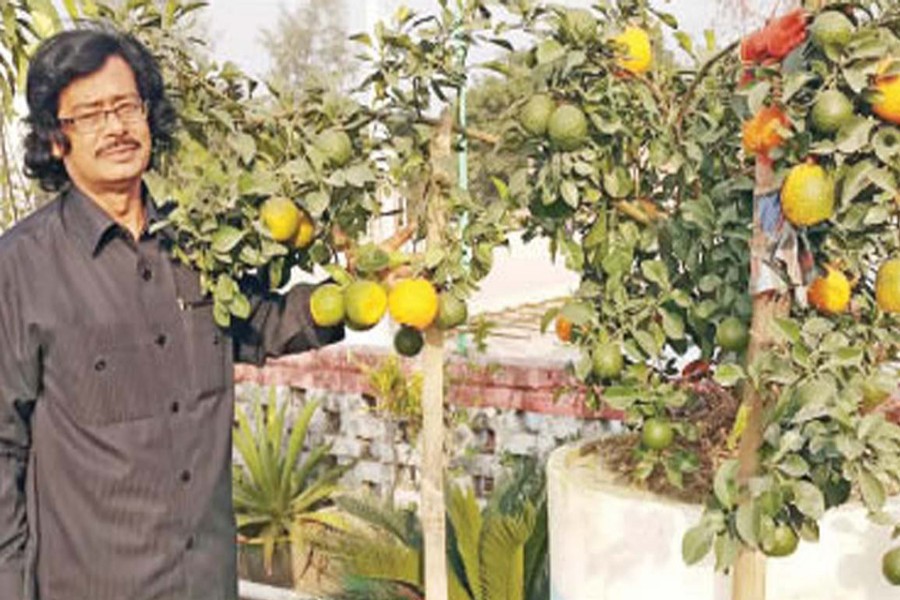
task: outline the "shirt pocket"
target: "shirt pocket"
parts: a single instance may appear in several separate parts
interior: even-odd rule
[[[213,302],[211,297],[188,302],[182,301],[186,338],[185,346],[187,350],[193,387],[198,400],[212,399],[220,395],[227,385],[226,361],[228,348],[228,340],[221,328],[216,324],[213,314]]]
[[[83,345],[79,351],[71,353],[69,380],[73,383],[74,393],[68,403],[78,421],[91,425],[109,425],[153,417],[160,414],[162,390],[158,388],[165,382],[162,361],[157,358],[152,336],[138,334],[119,327],[97,327],[84,332],[78,337]]]

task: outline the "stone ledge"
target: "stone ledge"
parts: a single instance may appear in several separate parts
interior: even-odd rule
[[[618,411],[608,409],[594,410],[586,406],[579,382],[558,365],[550,365],[528,361],[482,363],[450,355],[447,373],[450,385],[448,403],[455,406],[517,410],[559,416],[570,416],[582,419],[620,419],[623,415]],[[342,347],[338,346],[269,360],[263,367],[241,364],[235,366],[235,382],[265,385],[287,385],[298,388],[313,390],[363,394],[369,393],[367,379],[362,367],[373,366],[391,354],[386,349],[366,347]],[[414,367],[415,361],[403,359],[404,367],[411,371]]]

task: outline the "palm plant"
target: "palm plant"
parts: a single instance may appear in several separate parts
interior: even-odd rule
[[[304,458],[302,454],[311,418],[320,404],[314,400],[304,405],[293,423],[285,425],[286,402],[276,406],[274,388],[270,388],[268,405],[264,407],[257,396],[251,406],[253,426],[246,408],[237,406],[234,445],[241,457],[233,466],[233,498],[239,535],[244,543],[262,545],[263,563],[267,574],[271,575],[276,545],[289,544],[293,554],[306,547],[304,530],[314,523],[330,525],[334,516],[323,510],[332,506],[339,480],[350,466],[328,466],[326,462],[331,447],[328,443],[312,447]]]
[[[471,489],[455,486],[449,488],[447,501],[449,582],[449,599],[454,600],[546,600],[549,596],[549,563],[547,549],[546,497],[540,470],[520,468],[505,484],[497,488],[484,508],[480,507]],[[340,509],[363,526],[344,530],[337,535],[331,549],[341,560],[347,573],[342,591],[336,597],[342,600],[391,600],[424,598],[422,535],[421,526],[413,509],[402,509],[344,496],[337,501]]]

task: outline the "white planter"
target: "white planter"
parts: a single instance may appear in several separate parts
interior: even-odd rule
[[[700,518],[701,506],[680,503],[611,483],[611,477],[599,468],[597,456],[578,457],[578,446],[568,445],[553,452],[548,463],[549,524],[552,600],[648,600],[659,597],[668,600],[730,600],[730,578],[714,572],[711,555],[698,566],[686,567],[681,558],[681,535]],[[900,589],[890,586],[881,575],[881,555],[892,546],[889,529],[870,523],[862,506],[850,505],[831,511],[822,519],[818,544],[803,543],[791,557],[767,560],[767,600],[883,600],[900,597]],[[900,510],[900,496],[890,500],[888,509],[895,517]]]

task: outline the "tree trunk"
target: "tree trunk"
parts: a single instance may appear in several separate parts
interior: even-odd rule
[[[751,287],[754,291],[752,320],[750,328],[750,339],[746,359],[747,365],[752,364],[764,349],[773,342],[772,327],[776,319],[788,316],[790,307],[789,291],[758,291],[757,286],[759,273],[751,268]],[[763,415],[766,399],[750,386],[745,385],[743,403],[749,410],[747,425],[740,439],[738,454],[738,483],[743,489],[748,480],[754,476],[758,469],[758,455],[763,433]],[[765,556],[757,549],[743,546],[739,552],[735,565],[732,583],[732,600],[765,600],[766,581]],[[758,199],[761,195],[776,189],[771,161],[757,159],[756,168],[753,233],[751,245],[751,263],[759,266],[768,258],[768,235],[763,230],[759,215]]]
[[[446,555],[446,534],[444,484],[444,428],[443,333],[436,327],[431,327],[425,333],[425,345],[422,357],[424,377],[422,402],[423,426],[421,438],[423,442],[423,455],[421,488],[422,502],[421,514],[424,539],[425,597],[429,600],[446,600],[448,596],[448,579]],[[451,158],[452,119],[449,112],[445,112],[436,130],[431,145],[432,176],[429,186],[426,245],[428,250],[440,247],[445,220],[444,209],[445,193],[450,180],[445,168],[446,161]]]

